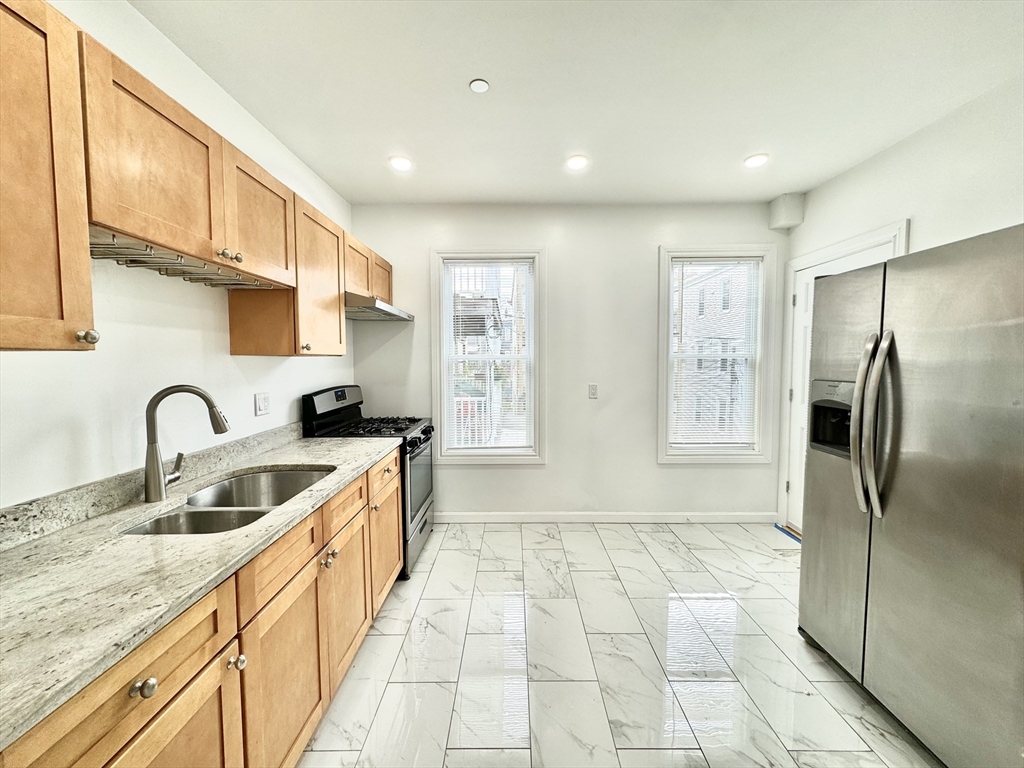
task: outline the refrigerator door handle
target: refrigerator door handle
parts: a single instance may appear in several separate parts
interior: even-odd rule
[[[872,510],[875,517],[882,518],[883,512],[876,472],[875,462],[877,414],[881,379],[893,339],[893,331],[886,331],[883,336],[870,374],[865,396],[863,453],[864,473]]]
[[[861,463],[861,437],[862,415],[865,387],[870,362],[878,344],[878,334],[872,333],[866,338],[856,377],[851,408],[850,437],[850,455],[855,495],[861,511],[867,513],[869,509],[867,501]]]

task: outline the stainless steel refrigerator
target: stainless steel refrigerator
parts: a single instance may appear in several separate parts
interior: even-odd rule
[[[815,282],[811,353],[811,398],[806,465],[799,621],[802,632],[820,646],[949,766],[1024,766],[1024,224]]]

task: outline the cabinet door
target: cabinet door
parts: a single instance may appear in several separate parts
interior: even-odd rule
[[[289,286],[295,286],[295,244],[294,193],[251,159],[229,143],[224,142],[224,211],[227,247],[234,255],[237,270]]]
[[[366,296],[371,296],[371,288],[373,265],[373,253],[362,243],[346,232],[345,268],[346,282],[346,289],[350,292]]]
[[[331,691],[337,689],[372,621],[373,612],[369,570],[370,554],[369,530],[366,524],[366,509],[356,514],[336,537],[328,543],[326,549],[333,566],[324,573],[328,611],[326,624],[329,650]]]
[[[401,569],[403,557],[402,537],[401,484],[400,477],[396,477],[372,500],[369,508],[371,577],[373,612],[375,616],[387,596]]]
[[[4,179],[0,187],[0,349],[92,349],[93,345],[76,341],[76,332],[91,329],[93,322],[80,85],[76,27],[48,4],[23,0],[0,0],[0,178]]]
[[[344,232],[340,227],[296,195],[297,279],[295,293],[299,355],[344,355],[346,350],[344,304],[345,277],[344,270]]]
[[[248,659],[243,675],[245,753],[247,766],[263,768],[294,765],[317,725],[329,700],[329,663],[325,627],[326,613],[323,580],[319,577],[325,558],[317,557],[310,561],[299,573],[253,620],[241,633],[241,651]]]
[[[236,640],[202,670],[109,764],[107,768],[136,768],[190,766],[197,768],[241,768],[243,763],[242,709],[239,673],[233,661],[238,656],[239,646]]]
[[[101,226],[180,253],[215,262],[225,263],[216,253],[224,248],[223,145],[218,134],[89,36],[81,32],[81,43],[90,221]]]
[[[390,263],[376,254],[374,254],[373,263],[372,286],[372,294],[381,300],[389,304],[393,304],[392,295],[392,267]]]

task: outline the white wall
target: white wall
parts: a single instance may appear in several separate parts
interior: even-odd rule
[[[164,455],[192,451],[298,420],[298,396],[303,392],[352,380],[352,357],[323,359],[284,359],[229,356],[227,292],[106,263],[93,262],[95,325],[102,337],[95,352],[0,352],[0,507],[143,466],[145,451],[144,407],[154,391],[171,384],[190,383],[209,389],[228,417],[233,429],[223,436],[214,436],[200,401],[187,396],[170,397],[160,409],[160,434]],[[127,2],[83,2],[79,0],[53,0],[58,9],[343,227],[350,227],[349,204],[321,180]],[[253,414],[253,393],[271,392],[271,414],[257,419]]]
[[[547,464],[542,466],[446,466],[435,469],[436,502],[439,513],[524,512],[611,512],[650,515],[718,513],[775,513],[776,465],[657,465],[657,355],[658,247],[736,243],[777,243],[780,263],[788,254],[788,237],[768,231],[766,205],[652,206],[505,206],[498,205],[358,206],[353,208],[353,232],[393,261],[395,304],[417,316],[413,326],[395,323],[356,323],[356,380],[364,387],[368,413],[420,415],[431,411],[431,370],[429,249],[457,247],[546,247],[548,305],[547,332]],[[587,383],[599,384],[600,400],[587,399]]]
[[[1010,81],[806,194],[805,222],[792,231],[790,253],[795,257],[909,217],[911,253],[1024,222],[1024,79]]]

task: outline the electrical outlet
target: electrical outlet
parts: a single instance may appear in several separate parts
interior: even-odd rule
[[[591,399],[598,399],[598,384],[588,384],[588,397]]]
[[[254,399],[255,407],[255,415],[260,416],[269,414],[270,410],[270,395],[266,392],[262,392],[258,393],[255,393]]]

